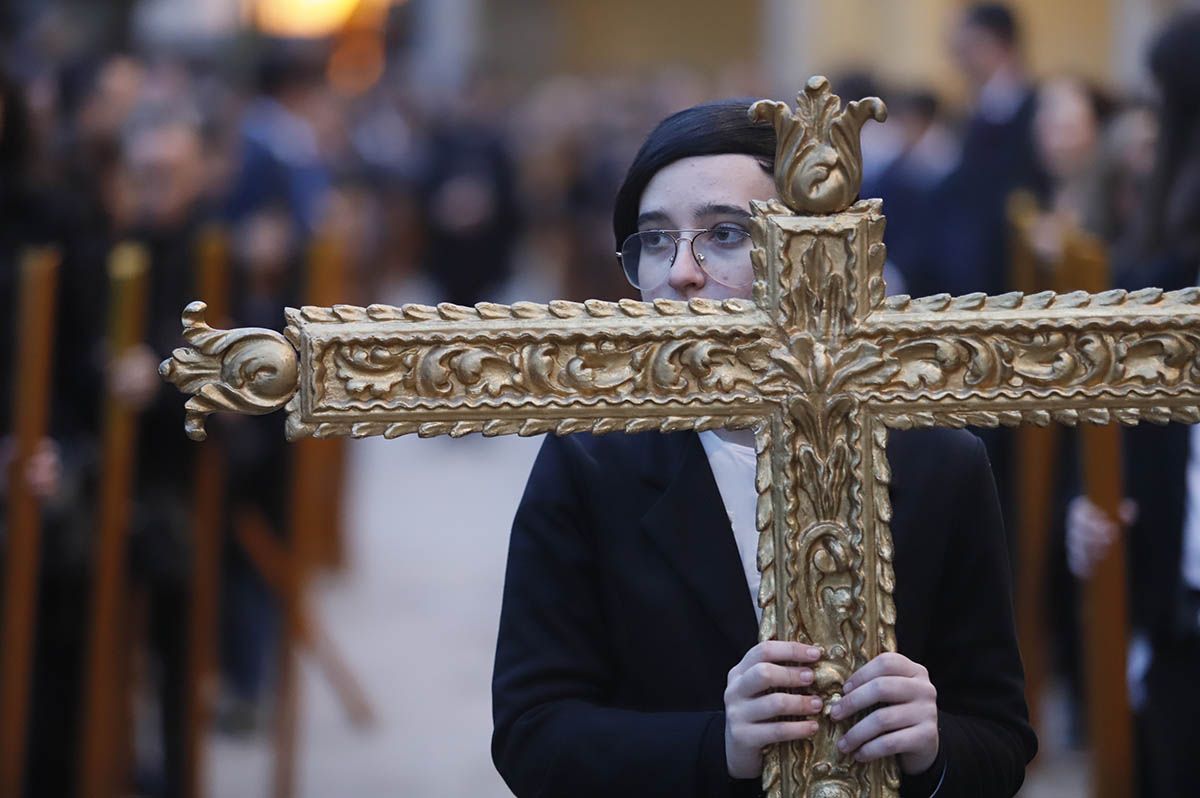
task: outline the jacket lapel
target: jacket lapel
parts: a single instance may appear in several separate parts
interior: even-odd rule
[[[695,432],[666,435],[666,456],[658,464],[662,469],[646,475],[651,482],[664,482],[661,495],[641,519],[642,528],[722,632],[737,649],[738,658],[757,642],[757,620],[731,527],[703,448]]]

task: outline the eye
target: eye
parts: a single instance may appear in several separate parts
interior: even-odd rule
[[[742,228],[732,224],[723,224],[710,231],[711,238],[714,243],[723,246],[738,246],[745,242],[749,237],[749,233]]]
[[[657,253],[665,251],[669,248],[673,248],[673,240],[662,231],[644,231],[639,234],[643,251],[650,253]]]

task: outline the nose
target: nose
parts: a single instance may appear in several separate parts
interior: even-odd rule
[[[686,294],[690,291],[699,291],[707,283],[705,274],[696,261],[692,248],[690,239],[684,238],[677,244],[677,255],[669,271],[668,282],[673,289],[681,294]]]

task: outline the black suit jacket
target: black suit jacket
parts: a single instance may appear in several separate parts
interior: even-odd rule
[[[493,680],[493,760],[516,796],[718,796],[759,794],[758,780],[729,780],[725,762],[723,696],[729,671],[757,641],[756,617],[730,526],[702,445],[695,433],[548,437],[538,457],[513,524]],[[899,651],[927,667],[939,695],[941,751],[929,773],[904,781],[905,795],[928,796],[946,764],[940,796],[1008,796],[1015,792],[1037,747],[1023,699],[1023,674],[1013,630],[1008,561],[994,486],[983,446],[964,431],[893,432],[890,444]]]

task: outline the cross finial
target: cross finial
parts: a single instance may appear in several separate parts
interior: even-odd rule
[[[750,117],[756,121],[771,121],[776,128],[777,138],[775,180],[781,199],[794,212],[804,214],[831,214],[847,210],[859,196],[862,178],[861,128],[869,118],[883,123],[887,115],[886,105],[877,97],[848,102],[842,110],[840,98],[833,94],[828,80],[822,76],[813,76],[807,82],[804,91],[798,94],[795,113],[783,102],[760,100],[750,107]]]

